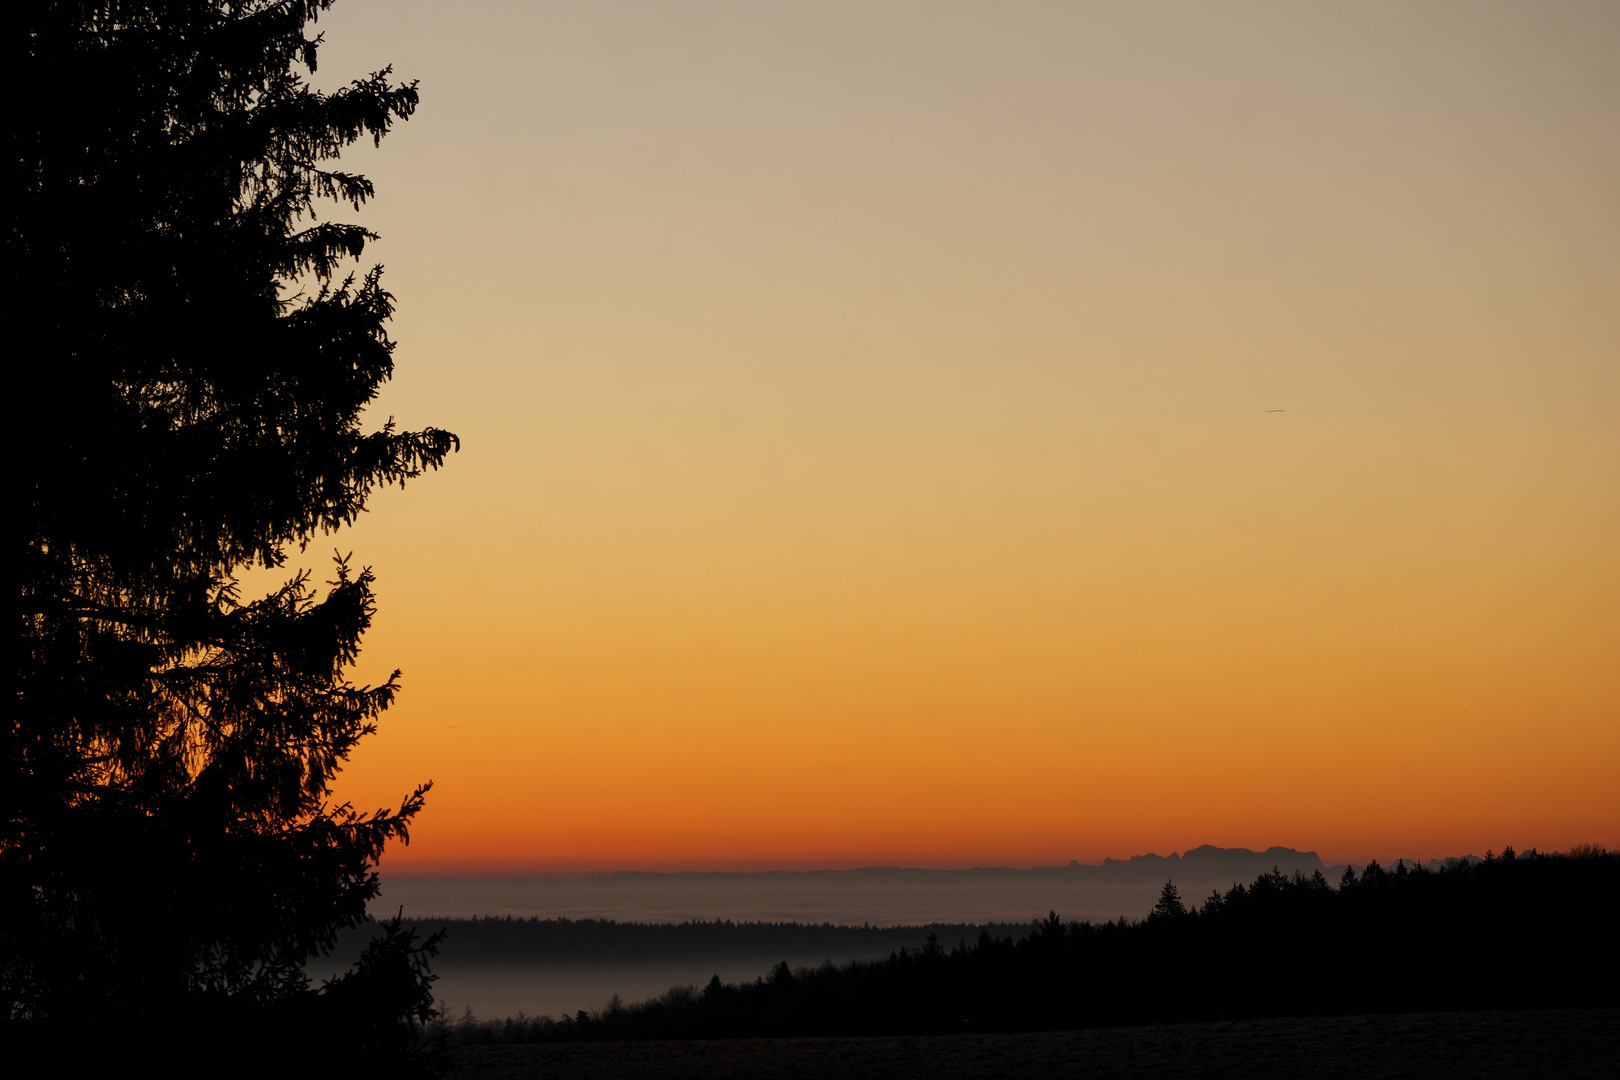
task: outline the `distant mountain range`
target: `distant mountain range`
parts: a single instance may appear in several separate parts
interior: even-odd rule
[[[1319,870],[1325,874],[1329,869],[1314,850],[1303,852],[1287,847],[1273,846],[1260,853],[1246,848],[1223,848],[1210,845],[1202,845],[1182,853],[1163,856],[1152,854],[1137,855],[1125,860],[1107,859],[1092,868],[1073,860],[1065,869],[1088,869],[1103,872],[1131,872],[1157,875],[1183,868],[1191,869],[1248,872],[1250,868],[1261,867],[1254,873],[1264,873],[1274,866],[1290,873],[1296,870],[1307,874]]]
[[[994,866],[948,869],[876,866],[851,869],[754,871],[619,871],[599,876],[629,879],[689,879],[694,878],[735,879],[866,877],[981,878],[988,876],[1054,876],[1093,880],[1135,881],[1144,878],[1156,878],[1159,882],[1182,875],[1204,878],[1234,875],[1233,881],[1249,880],[1274,868],[1290,874],[1319,872],[1336,879],[1349,864],[1326,865],[1315,851],[1304,851],[1276,845],[1263,851],[1202,845],[1182,853],[1137,855],[1126,859],[1105,858],[1101,864],[1087,864],[1074,860],[1064,865],[1023,868]],[[1425,865],[1431,871],[1452,860],[1430,859]],[[1462,861],[1478,861],[1479,856],[1468,855]],[[1416,860],[1403,860],[1410,867]]]

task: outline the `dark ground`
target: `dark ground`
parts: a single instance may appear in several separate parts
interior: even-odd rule
[[[1620,1079],[1620,1008],[1412,1014],[1221,1022],[1020,1034],[969,1034],[916,1037],[754,1039],[469,1046],[448,1051],[455,1077],[478,1080],[621,1078],[625,1080],[729,1080],[733,1078],[865,1078],[1226,1077],[1599,1078]]]

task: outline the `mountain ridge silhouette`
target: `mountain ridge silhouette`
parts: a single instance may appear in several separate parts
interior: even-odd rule
[[[1066,864],[1028,867],[1003,866],[939,867],[915,867],[875,865],[842,869],[780,869],[760,871],[714,871],[692,870],[668,871],[622,870],[587,876],[610,878],[740,878],[905,875],[960,875],[964,876],[1019,875],[1154,873],[1183,866],[1202,871],[1242,870],[1263,864],[1260,872],[1272,869],[1273,865],[1288,872],[1343,869],[1324,864],[1317,853],[1275,845],[1261,852],[1245,848],[1223,848],[1207,844],[1169,855],[1146,853],[1124,859],[1106,858],[1100,863],[1082,863],[1075,859]]]

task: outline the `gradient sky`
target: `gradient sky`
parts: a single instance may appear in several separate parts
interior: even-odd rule
[[[465,447],[443,474],[375,498],[370,516],[334,543],[378,572],[382,607],[358,676],[403,667],[406,693],[339,782],[340,796],[391,805],[418,779],[436,784],[411,846],[384,861],[396,871],[1047,863],[1210,844],[1315,848],[1330,862],[1620,840],[1620,5],[1594,4],[417,3],[343,0],[324,21],[323,85],[390,63],[422,83],[422,110],[383,144],[345,159],[377,182],[380,200],[365,212],[397,301],[398,372],[376,415],[457,430]]]

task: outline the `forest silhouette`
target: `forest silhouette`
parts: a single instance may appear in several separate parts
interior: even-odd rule
[[[678,987],[651,1001],[562,1017],[439,1024],[439,1034],[456,1042],[923,1034],[1027,1031],[1134,1024],[1358,1013],[1615,1005],[1620,1002],[1620,920],[1620,854],[1586,847],[1562,854],[1505,852],[1477,863],[1457,861],[1433,871],[1401,862],[1387,870],[1372,862],[1359,874],[1348,868],[1336,886],[1322,875],[1270,873],[1189,904],[1170,881],[1147,919],[1066,923],[1053,914],[1020,936],[982,931],[976,941],[948,943],[931,934],[922,948],[900,948],[886,959],[794,971],[783,962],[752,983]]]

